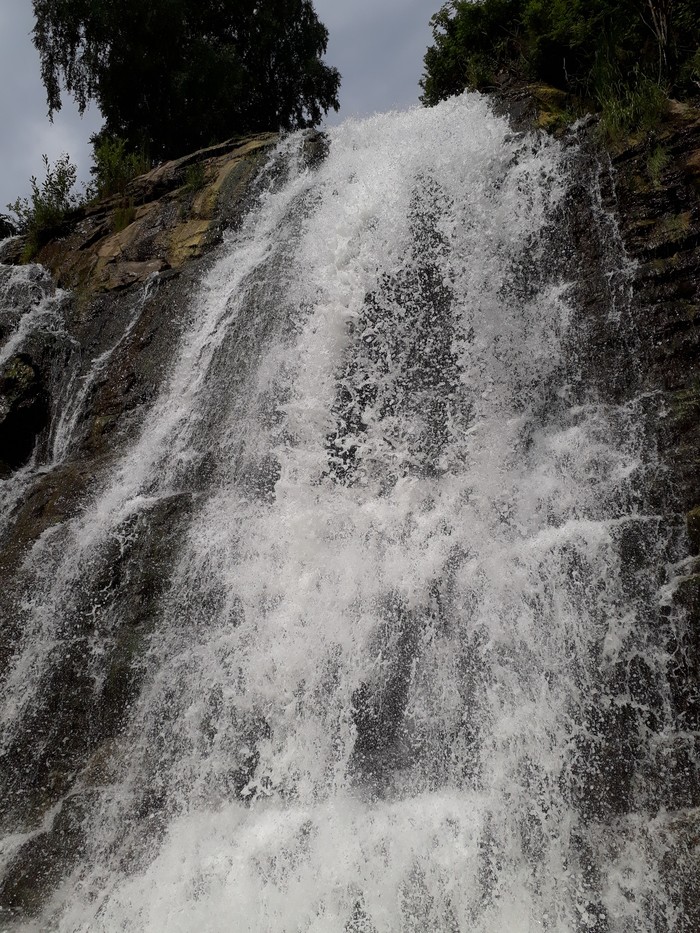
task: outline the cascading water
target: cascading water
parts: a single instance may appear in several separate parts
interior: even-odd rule
[[[59,340],[63,334],[61,310],[64,293],[55,288],[48,273],[38,265],[16,267],[0,266],[0,373],[14,356],[22,352],[37,333],[47,334]],[[2,475],[5,471],[0,467],[0,529],[4,526],[35,475],[37,464],[37,450],[32,451],[31,431],[25,445],[17,436],[18,431],[10,429],[11,436],[7,444],[9,449],[0,451],[0,462],[9,454],[18,454],[21,460],[26,453],[29,461],[11,475]],[[37,414],[25,408],[20,419],[26,423]]]
[[[167,381],[138,435],[79,517],[46,531],[22,563],[16,629],[22,633],[2,685],[5,760],[40,773],[26,742],[64,670],[77,670],[98,697],[112,688],[113,659],[128,654],[134,688],[124,720],[51,809],[26,803],[21,776],[13,775],[5,820],[11,830],[1,854],[7,867],[25,842],[71,811],[80,830],[66,834],[64,877],[35,919],[7,917],[10,930],[308,933],[520,933],[686,931],[678,890],[684,866],[667,864],[664,753],[674,736],[658,591],[666,544],[658,516],[645,513],[644,400],[631,396],[613,405],[587,377],[578,343],[585,329],[558,227],[577,152],[552,140],[515,134],[475,95],[434,108],[352,122],[330,131],[327,157],[309,168],[300,136],[282,142],[259,180],[256,203],[191,300],[191,317]]]

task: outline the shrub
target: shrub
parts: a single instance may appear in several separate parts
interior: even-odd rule
[[[681,69],[680,75],[683,86],[690,94],[697,94],[700,87],[700,47],[696,52],[685,61]]]
[[[24,253],[25,262],[31,260],[46,242],[61,229],[69,213],[79,206],[81,200],[73,191],[77,177],[77,169],[67,154],[62,155],[52,167],[45,153],[42,157],[46,171],[46,177],[40,186],[35,175],[30,179],[31,191],[31,198],[19,198],[7,207],[16,215],[20,232],[28,237]]]
[[[634,84],[621,81],[601,89],[598,95],[598,101],[601,111],[601,130],[605,140],[614,146],[624,143],[631,135],[649,133],[659,124],[667,102],[666,92],[655,82],[645,77],[640,77]]]
[[[429,106],[466,89],[481,89],[498,81],[543,82],[574,96],[584,107],[598,108],[602,113],[605,134],[610,140],[650,129],[661,118],[668,94],[696,95],[700,83],[700,23],[697,0],[578,0],[448,0],[431,21],[434,43],[425,53],[422,102]]]
[[[150,163],[145,154],[128,151],[125,140],[102,134],[97,134],[90,139],[93,145],[93,165],[90,171],[94,178],[93,193],[100,198],[124,193],[127,185],[134,178],[150,169]]]

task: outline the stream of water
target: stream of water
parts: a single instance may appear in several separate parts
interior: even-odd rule
[[[665,862],[663,751],[676,736],[666,680],[667,655],[656,625],[666,542],[643,494],[649,460],[639,398],[613,405],[587,378],[575,349],[583,327],[571,297],[575,274],[557,240],[557,224],[576,163],[575,149],[548,138],[516,134],[474,94],[429,109],[352,121],[330,131],[326,158],[309,166],[301,135],[282,141],[259,180],[255,205],[200,284],[167,382],[137,437],[77,518],[46,531],[23,562],[28,587],[21,611],[23,636],[4,679],[0,703],[7,749],[55,671],[76,649],[97,696],[111,674],[106,659],[125,649],[140,678],[123,731],[97,751],[66,797],[85,800],[80,841],[69,871],[39,914],[7,929],[117,933],[636,933],[685,929],[676,885],[683,867]],[[136,611],[104,569],[122,579],[141,573],[159,578],[158,598],[143,595],[137,626],[123,628]],[[58,818],[60,806],[7,837],[6,862],[31,835]],[[52,435],[63,457],[82,401],[77,395]]]

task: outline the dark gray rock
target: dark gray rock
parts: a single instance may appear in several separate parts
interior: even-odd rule
[[[4,214],[0,214],[0,240],[6,238],[17,235],[17,229],[11,218]]]
[[[49,417],[48,396],[41,373],[31,358],[27,354],[21,353],[9,359],[0,372],[0,476],[8,474],[26,463],[34,450],[38,437],[47,425]]]

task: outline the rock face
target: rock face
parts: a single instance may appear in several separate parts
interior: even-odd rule
[[[659,752],[676,767],[668,805],[678,815],[662,832],[669,851],[669,872],[677,851],[697,851],[700,806],[700,428],[700,110],[673,102],[654,137],[636,140],[611,156],[599,149],[593,124],[586,133],[599,164],[599,206],[610,218],[610,236],[619,240],[628,288],[622,313],[629,316],[631,338],[620,341],[613,322],[599,318],[604,305],[594,293],[586,295],[585,279],[579,300],[590,309],[590,318],[600,329],[600,339],[586,348],[592,377],[601,381],[608,396],[615,398],[616,388],[632,390],[639,411],[662,411],[661,419],[649,418],[648,449],[643,454],[653,479],[649,507],[679,532],[677,545],[662,556],[666,566],[659,566],[659,581],[667,585],[666,615],[675,619],[672,637],[667,637],[669,696],[674,718],[687,736]],[[533,94],[517,93],[505,104],[522,122],[560,129],[552,113],[560,112],[565,103],[537,90]],[[687,918],[684,932],[700,928],[700,905],[696,885],[689,883],[682,895]],[[591,258],[595,245],[587,238],[585,209],[572,232],[581,256]],[[631,540],[627,560],[634,566],[636,545]]]
[[[639,324],[640,343],[646,390],[664,393],[667,419],[660,441],[661,457],[668,467],[679,509],[688,514],[700,505],[700,396],[698,392],[700,353],[700,112],[679,105],[673,108],[652,149],[642,143],[613,157],[617,212],[622,239],[634,264],[635,311]],[[696,553],[699,542],[692,542]]]
[[[22,353],[0,363],[0,471],[14,469],[26,461],[37,443],[39,462],[51,457],[50,445],[62,440],[46,433],[50,419],[56,425],[61,419],[61,410],[78,383],[82,386],[69,460],[99,463],[109,459],[124,437],[132,432],[141,412],[157,390],[182,321],[177,312],[184,307],[188,289],[197,278],[208,251],[220,241],[224,230],[236,223],[244,211],[251,182],[277,136],[270,134],[229,142],[162,165],[129,184],[125,199],[116,197],[90,206],[77,215],[67,235],[46,245],[36,259],[50,272],[51,280],[42,278],[31,266],[11,280],[6,266],[0,281],[8,300],[0,318],[0,341],[8,336],[1,328],[19,329],[34,315],[37,327],[28,327]],[[22,238],[6,243],[0,261],[12,263],[22,254]],[[46,303],[57,305],[53,315]],[[56,289],[73,289],[70,295]]]
[[[700,721],[700,113],[679,107],[671,114],[655,150],[639,146],[622,153],[614,159],[620,232],[634,264],[634,305],[639,325],[641,366],[645,374],[643,388],[647,393],[660,393],[665,414],[657,434],[658,456],[662,469],[659,475],[658,503],[661,514],[676,513],[678,524],[685,524],[687,547],[674,558],[673,603],[682,613],[677,636],[667,647],[671,658],[683,658],[683,663],[669,663],[669,677],[674,714],[692,738],[668,751],[677,763],[678,777],[675,795],[678,818],[669,831],[669,853],[680,846],[696,853],[696,876],[700,869],[698,849],[698,820],[700,812],[700,777],[698,773]],[[700,928],[700,904],[696,883],[689,880],[684,896],[689,931]]]
[[[591,157],[599,162],[598,185],[599,206],[610,218],[612,238],[619,238],[629,293],[626,299],[635,346],[621,345],[609,321],[597,318],[605,304],[595,291],[587,293],[585,268],[579,268],[580,301],[590,309],[590,318],[600,329],[600,338],[588,346],[591,376],[605,382],[604,391],[614,398],[617,386],[634,384],[637,396],[659,399],[664,416],[650,438],[648,455],[656,461],[655,504],[660,514],[673,517],[684,528],[686,545],[682,553],[668,556],[678,567],[671,584],[674,604],[684,610],[686,622],[682,643],[668,646],[686,658],[683,682],[673,684],[677,713],[694,732],[700,729],[700,469],[700,109],[671,100],[663,121],[654,134],[631,140],[610,156],[599,144],[595,117],[585,118],[577,141],[590,149]],[[507,114],[517,129],[542,128],[563,138],[575,103],[562,92],[543,86],[502,86],[494,96],[496,109]],[[584,189],[571,193],[580,206],[579,221],[572,224],[572,240],[584,264],[596,265],[595,244],[588,235]],[[688,783],[679,805],[700,806],[697,780]],[[696,796],[687,799],[692,786]]]
[[[0,214],[0,240],[15,235],[17,231],[13,223],[10,218],[3,214]]]

